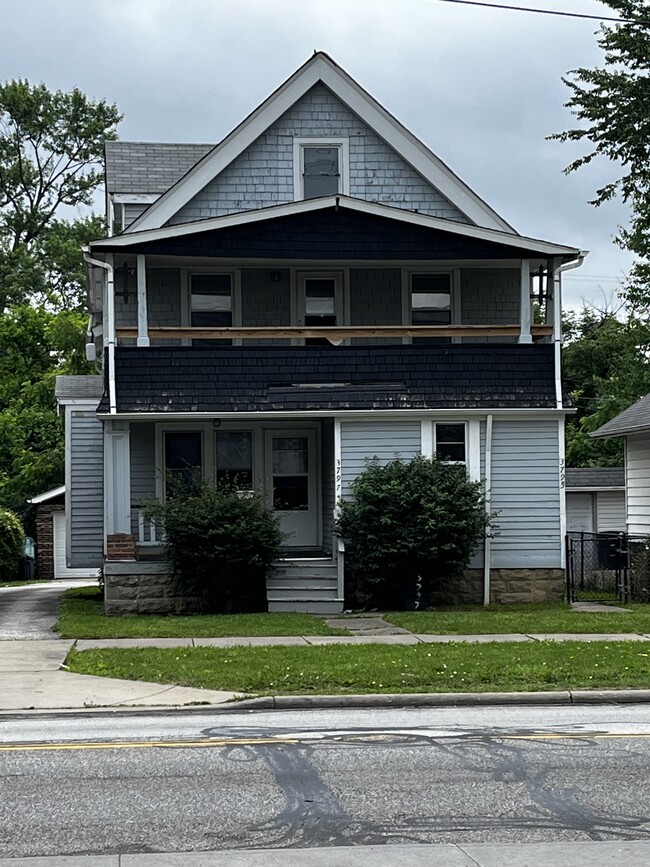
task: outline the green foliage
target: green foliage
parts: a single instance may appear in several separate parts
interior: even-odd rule
[[[576,415],[568,418],[566,433],[567,462],[569,466],[619,466],[623,464],[623,445],[620,439],[592,439],[589,434],[650,391],[650,368],[647,362],[647,354],[650,349],[650,327],[636,318],[621,322],[613,313],[596,311],[585,307],[579,314],[567,313],[564,323],[565,345],[563,352],[563,381],[577,409]]]
[[[19,563],[22,553],[24,534],[20,519],[12,512],[0,507],[0,581],[10,581],[17,577]]]
[[[650,174],[650,77],[648,73],[650,62],[650,13],[646,0],[602,0],[625,19],[626,23],[601,27],[598,43],[604,52],[604,67],[594,69],[578,68],[568,74],[572,77],[563,79],[572,92],[567,106],[582,125],[551,137],[564,142],[587,141],[592,146],[590,151],[570,164],[565,171],[572,172],[587,165],[598,157],[604,157],[622,169],[622,175],[596,191],[592,204],[599,205],[619,194],[631,206],[632,214],[629,227],[620,229],[619,243],[646,261],[641,261],[633,268],[627,292],[629,300],[646,314],[650,313],[650,295],[647,288],[650,281]]]
[[[408,586],[418,574],[423,581],[422,594],[425,600],[447,590],[468,565],[471,555],[482,538],[487,523],[480,483],[469,481],[465,466],[443,463],[419,456],[408,462],[394,460],[383,466],[373,461],[351,486],[351,499],[340,502],[341,512],[334,529],[346,542],[346,565],[352,569],[357,583],[357,604],[362,601],[386,607],[401,607]]]
[[[187,598],[200,599],[204,609],[211,612],[225,612],[263,609],[266,604],[265,570],[273,561],[283,540],[277,517],[265,507],[261,498],[256,495],[243,497],[235,488],[202,485],[196,493],[188,492],[169,499],[164,503],[157,502],[148,504],[146,512],[165,528],[166,551],[174,570],[180,593]]]

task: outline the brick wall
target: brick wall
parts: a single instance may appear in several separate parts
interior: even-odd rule
[[[51,580],[55,579],[54,558],[54,535],[53,516],[54,512],[64,512],[66,507],[62,504],[42,504],[37,506],[36,519],[37,578],[45,580]]]

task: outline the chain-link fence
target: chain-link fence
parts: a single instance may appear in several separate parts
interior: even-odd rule
[[[650,602],[650,537],[638,536],[622,533],[582,533],[568,533],[567,540],[567,596],[569,601],[628,602]]]

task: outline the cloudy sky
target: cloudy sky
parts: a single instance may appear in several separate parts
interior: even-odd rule
[[[612,242],[618,226],[626,221],[626,209],[618,202],[595,209],[587,203],[597,187],[616,177],[616,167],[603,163],[566,177],[561,169],[582,151],[544,138],[571,125],[571,115],[563,106],[569,94],[560,77],[572,68],[602,64],[602,55],[595,42],[599,22],[457,5],[436,0],[59,0],[28,0],[4,3],[0,79],[25,78],[57,90],[78,86],[90,96],[116,102],[125,116],[119,137],[132,140],[217,142],[317,49],[324,50],[522,233],[591,251],[581,270],[565,277],[566,302],[577,307],[583,298],[602,307],[618,286],[632,259]],[[612,9],[594,0],[527,0],[523,5],[609,16]]]

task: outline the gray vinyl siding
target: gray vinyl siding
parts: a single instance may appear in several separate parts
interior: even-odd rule
[[[650,534],[650,432],[644,434],[626,437],[626,488],[627,510],[627,529],[629,533]]]
[[[360,421],[341,422],[341,471],[343,496],[348,495],[351,483],[366,469],[368,462],[376,457],[381,465],[397,458],[408,461],[421,452],[421,420],[374,420]]]
[[[626,530],[625,509],[625,491],[599,491],[596,496],[596,506],[597,524],[598,532],[622,532]]]
[[[288,269],[247,269],[241,271],[241,303],[242,327],[268,327],[287,326],[291,325],[290,278]],[[277,345],[288,344],[288,340],[247,340],[244,344],[248,346],[269,343]],[[278,276],[275,281],[271,275]]]
[[[143,503],[153,498],[156,493],[155,440],[155,428],[154,423],[131,423],[130,428],[130,463],[131,485],[131,522],[132,530],[137,540],[138,534],[138,511]]]
[[[322,474],[322,500],[323,512],[322,516],[323,532],[323,546],[326,551],[331,552],[333,544],[332,524],[335,504],[334,439],[334,423],[332,419],[324,419],[321,424],[321,452]]]
[[[482,268],[480,269],[462,269],[460,276],[460,323],[464,325],[499,325],[518,324],[520,304],[520,271],[516,269],[498,269]],[[516,338],[496,337],[491,338],[477,337],[461,339],[463,343],[480,342],[516,342]]]
[[[350,325],[402,325],[402,300],[401,271],[397,269],[351,269],[349,293],[350,301]],[[382,344],[401,343],[400,339],[371,339],[360,338],[351,340],[353,344]]]
[[[103,562],[104,519],[103,510],[103,427],[96,415],[95,406],[82,408],[77,406],[71,406],[66,414],[68,423],[65,437],[69,440],[69,490],[67,494],[67,513],[70,529],[69,567],[74,568],[100,568]]]
[[[426,181],[322,84],[317,84],[307,93],[174,216],[170,219],[169,224],[177,224],[294,201],[293,138],[316,137],[349,139],[349,156],[350,196],[443,218],[465,222],[471,222],[437,190]]]
[[[561,568],[559,455],[558,422],[551,420],[494,420],[493,424],[492,462],[492,510],[499,512],[495,519],[495,529],[498,533],[492,541],[492,568]]]

